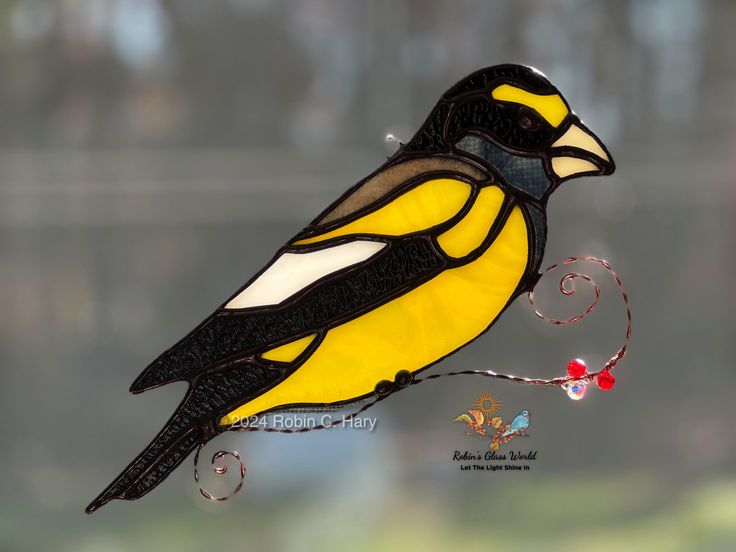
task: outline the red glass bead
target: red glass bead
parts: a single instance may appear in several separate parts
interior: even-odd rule
[[[586,363],[581,359],[574,359],[570,361],[567,367],[567,372],[570,377],[577,379],[579,379],[585,376],[587,372]]]
[[[603,370],[597,377],[597,384],[600,389],[606,391],[610,390],[614,387],[615,383],[615,377],[611,374],[609,370]]]

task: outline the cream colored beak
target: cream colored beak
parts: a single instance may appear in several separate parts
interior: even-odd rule
[[[608,175],[614,171],[615,166],[609,155],[598,138],[578,121],[576,120],[559,139],[554,142],[551,147],[551,168],[561,180],[580,175]]]

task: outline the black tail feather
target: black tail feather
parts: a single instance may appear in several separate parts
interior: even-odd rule
[[[188,335],[162,354],[143,370],[130,387],[130,391],[135,394],[169,383],[182,380],[191,380],[196,373],[210,368],[224,359],[247,350],[255,344],[252,334],[257,333],[255,326],[259,319],[254,315],[245,315],[233,316],[215,314],[206,320]]]
[[[169,424],[119,476],[96,498],[85,509],[86,514],[90,514],[108,502],[114,499],[129,500],[135,500],[145,495],[159,484],[200,444],[208,440],[202,428],[196,427],[176,433],[171,431],[174,424]]]
[[[242,404],[279,381],[285,374],[280,370],[252,364],[237,364],[219,371],[204,374],[195,381],[175,413],[163,429],[146,448],[86,509],[86,513],[91,513],[113,499],[134,500],[143,496],[159,484],[201,443],[205,443],[225,429],[218,424],[220,418],[235,407]]]

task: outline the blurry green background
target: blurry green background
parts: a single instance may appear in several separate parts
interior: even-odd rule
[[[368,2],[233,0],[5,0],[0,6],[0,339],[3,381],[0,390],[0,549],[4,551],[247,550],[733,550],[736,546],[735,352],[736,133],[736,3],[725,0],[384,1]],[[212,504],[198,496],[189,460],[153,493],[134,503],[114,502],[90,517],[82,509],[158,431],[184,393],[183,383],[131,397],[127,387],[145,365],[198,323],[265,263],[276,249],[345,189],[377,167],[392,150],[382,140],[389,131],[408,140],[444,90],[475,68],[503,62],[522,62],[542,69],[612,152],[619,169],[612,178],[571,180],[555,193],[549,205],[548,263],[574,254],[609,258],[631,293],[635,335],[614,391],[572,402],[558,389],[519,386],[480,378],[449,378],[410,388],[370,412],[379,417],[377,431],[333,431],[302,435],[227,435],[205,449],[236,448],[247,458],[248,474],[244,491],[226,504]],[[552,378],[576,355],[600,364],[619,347],[625,324],[620,300],[603,274],[595,273],[603,288],[602,308],[580,326],[556,329],[538,321],[520,299],[487,335],[432,370],[484,368]],[[531,411],[530,437],[521,444],[539,452],[528,473],[467,473],[451,461],[453,451],[483,447],[450,421],[486,390],[501,398],[504,418],[526,407]],[[587,299],[558,297],[552,277],[543,281],[542,303],[554,315],[570,314]]]

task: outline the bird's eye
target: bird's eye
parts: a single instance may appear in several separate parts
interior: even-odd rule
[[[519,109],[517,119],[518,125],[523,129],[527,131],[534,131],[538,130],[543,126],[540,118],[528,108],[523,107]]]

